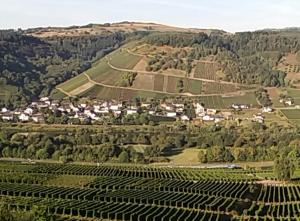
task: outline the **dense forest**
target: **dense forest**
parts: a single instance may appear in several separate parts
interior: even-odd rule
[[[145,41],[150,44],[159,45],[157,46],[167,45],[175,47],[191,47],[186,56],[189,59],[200,59],[209,56],[215,56],[215,58],[221,65],[226,78],[225,80],[241,83],[250,84],[259,84],[263,86],[284,86],[285,73],[274,69],[277,64],[283,55],[287,53],[297,53],[300,49],[300,39],[299,41],[300,32],[293,32],[260,31],[256,32],[247,32],[232,34],[227,34],[219,35],[214,34],[210,36],[204,33],[194,34],[190,33],[155,33],[146,37]],[[155,66],[155,70],[165,67]],[[179,69],[184,69],[179,63]],[[154,60],[150,65],[159,61]],[[159,63],[167,63],[164,61]]]
[[[17,93],[8,94],[3,100],[8,105],[15,105],[20,103],[24,103],[29,99],[35,98],[41,96],[47,96],[56,85],[75,76],[90,67],[91,63],[117,48],[128,38],[136,35],[136,33],[126,34],[120,32],[112,33],[104,33],[100,35],[86,36],[51,37],[43,39],[39,39],[13,30],[0,31],[0,84],[4,86],[9,85],[17,88]]]
[[[50,159],[59,160],[64,162],[71,161],[103,162],[112,161],[140,163],[149,162],[154,158],[158,157],[163,158],[165,154],[169,154],[178,149],[191,148],[199,148],[205,152],[205,161],[201,157],[200,161],[218,162],[247,161],[273,160],[281,150],[295,151],[298,157],[300,154],[299,144],[300,136],[299,128],[286,128],[273,123],[269,126],[257,123],[253,123],[248,126],[242,127],[235,124],[229,124],[225,127],[217,126],[196,126],[177,123],[172,125],[148,126],[80,127],[73,127],[63,126],[55,128],[54,127],[24,126],[10,126],[2,125],[0,129],[0,153],[1,157],[10,157],[40,159]],[[146,147],[143,153],[138,151],[133,146],[141,145]]]

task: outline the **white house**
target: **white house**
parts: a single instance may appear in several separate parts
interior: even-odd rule
[[[85,108],[87,107],[87,104],[86,103],[82,103],[81,102],[80,107]]]
[[[263,113],[270,113],[274,110],[270,107],[263,107],[262,110]]]
[[[148,108],[149,108],[151,104],[147,103],[143,103],[142,102],[141,107]]]
[[[236,104],[232,104],[231,108],[232,107],[234,109],[240,109],[240,105]]]
[[[71,107],[72,111],[77,112],[79,111],[79,108],[74,106],[73,104],[70,104],[70,109]]]
[[[215,109],[207,109],[207,114],[210,115],[215,115],[217,112],[217,110]]]
[[[116,104],[112,105],[108,108],[111,110],[115,111],[121,109],[122,105]]]
[[[43,97],[39,99],[41,100],[39,101],[44,102],[49,101],[49,98],[47,97]]]
[[[264,121],[264,116],[259,113],[260,114],[254,114],[253,117],[253,121],[261,123],[265,122]]]
[[[190,121],[190,118],[188,116],[184,115],[182,115],[181,118],[182,121]]]
[[[2,116],[2,119],[6,121],[12,121],[13,119],[13,115],[11,114],[6,114]]]
[[[184,104],[176,103],[171,104],[177,108],[184,108]]]
[[[202,113],[205,113],[205,109],[204,106],[200,105],[202,104],[196,103],[195,107],[196,105],[195,109],[195,113],[198,115]]]
[[[249,105],[245,104],[241,104],[240,107],[242,109],[249,109]]]
[[[30,118],[29,115],[25,114],[26,113],[21,113],[18,118],[20,121],[25,122],[29,121]]]
[[[161,107],[168,111],[173,111],[174,110],[174,106],[169,104],[164,104],[166,103],[162,104],[161,103]]]
[[[34,112],[34,110],[32,108],[28,107],[24,110],[24,113],[28,115],[32,115]]]
[[[8,111],[8,109],[4,107],[4,108],[1,109],[2,114],[3,113],[7,113]]]
[[[176,117],[177,115],[177,113],[175,112],[167,112],[166,115],[168,117]]]
[[[214,116],[215,119],[214,120],[215,123],[218,123],[224,120],[224,117],[222,116]]]
[[[126,112],[127,115],[136,114],[137,114],[137,110],[135,109],[128,109]]]
[[[284,103],[289,106],[292,106],[293,104],[293,102],[290,98],[288,101],[287,99]]]
[[[154,110],[150,110],[147,112],[151,115],[155,115],[156,112]]]
[[[36,123],[39,123],[44,121],[44,118],[42,114],[36,114],[32,116],[32,120]]]
[[[202,120],[205,121],[213,121],[216,119],[214,117],[209,115],[206,115],[202,117]]]

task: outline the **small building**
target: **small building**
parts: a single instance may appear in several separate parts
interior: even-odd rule
[[[269,113],[273,112],[273,109],[270,107],[263,107],[262,110],[263,113]]]
[[[202,120],[205,121],[213,121],[216,119],[212,116],[210,115],[206,115],[202,117]]]
[[[45,120],[43,115],[41,114],[33,114],[35,115],[31,115],[33,116],[31,117],[33,122],[38,123],[43,123]]]
[[[173,118],[177,116],[177,113],[175,112],[166,112],[166,116],[169,117],[173,117]]]
[[[183,115],[179,118],[183,121],[190,121],[191,120],[187,115]]]
[[[28,115],[32,115],[34,113],[34,109],[33,109],[29,107],[27,107],[24,111],[24,113]]]
[[[10,111],[5,107],[4,106],[1,110],[2,113],[6,113]]]
[[[13,114],[9,113],[5,113],[7,114],[2,115],[2,120],[7,121],[13,121],[14,117],[13,118]]]
[[[254,114],[253,117],[252,121],[253,120],[255,122],[264,123],[264,116],[260,113],[256,114]]]
[[[215,115],[217,112],[217,110],[215,109],[207,109],[206,113],[209,115]]]
[[[126,112],[127,115],[136,114],[137,114],[137,109],[127,109]]]
[[[195,103],[197,104],[193,106],[195,106],[195,111],[196,115],[201,115],[199,114],[205,113],[205,109],[203,105],[199,103]]]
[[[21,113],[18,117],[18,119],[22,122],[28,122],[30,118],[29,115],[25,114],[26,113]]]
[[[40,98],[41,103],[42,102],[45,102],[50,100],[49,97],[44,97]]]

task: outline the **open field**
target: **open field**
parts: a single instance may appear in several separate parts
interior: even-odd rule
[[[284,107],[284,104],[279,102],[280,98],[279,99],[279,94],[281,93],[279,89],[277,88],[271,88],[266,90],[268,90],[268,92],[269,96],[272,102],[274,107]]]
[[[75,89],[89,82],[85,75],[83,74],[81,74],[77,76],[57,86],[57,87],[62,89],[67,92],[70,92]]]
[[[139,221],[154,220],[172,220],[176,221],[217,220],[223,221],[236,220],[256,220],[276,221],[287,220],[296,221],[300,215],[300,185],[285,185],[278,181],[265,180],[265,177],[274,178],[272,171],[267,169],[256,171],[252,169],[203,168],[183,168],[168,166],[110,165],[89,166],[85,165],[46,164],[40,163],[28,165],[15,162],[0,162],[0,197],[11,208],[18,210],[31,208],[33,205],[46,207],[47,213],[59,216],[68,216],[72,218],[89,218],[96,221],[107,220]],[[276,186],[271,184],[282,184]]]
[[[236,103],[241,104],[248,104],[252,106],[258,105],[255,97],[254,93],[246,93],[246,94],[238,96],[223,97],[219,95],[211,96],[207,96],[199,97],[199,99],[203,104],[204,102],[205,107],[210,108],[222,109],[226,109],[230,108],[232,104]]]
[[[300,110],[298,109],[282,109],[281,111],[284,115],[290,122],[295,124],[299,126],[300,126]]]
[[[199,163],[198,152],[199,154],[199,149],[193,148],[187,148],[189,149],[184,149],[178,153],[167,157],[169,158],[171,163],[173,164],[183,165],[187,165],[189,164],[194,165],[198,163]]]
[[[188,79],[187,82],[187,91],[188,91],[193,94],[198,95],[196,94],[201,94],[202,92],[202,82],[200,81],[192,80]]]
[[[139,63],[142,58],[140,56],[136,56],[128,53],[124,48],[121,48],[108,56],[112,65],[118,68],[127,69],[134,69],[135,66]]]

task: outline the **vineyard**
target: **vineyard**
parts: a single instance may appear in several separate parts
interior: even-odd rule
[[[98,220],[172,220],[270,220],[296,220],[300,215],[300,186],[295,185],[277,186],[264,185],[257,182],[258,178],[255,171],[250,169],[213,169],[179,168],[144,166],[105,165],[93,166],[88,166],[53,164],[34,164],[0,163],[0,197],[11,209],[28,210],[34,205],[41,205],[46,206],[48,213],[60,216],[67,215],[73,217],[92,218]],[[270,170],[259,171],[259,176],[271,174]]]
[[[200,78],[212,80],[218,80],[216,73],[218,69],[217,64],[211,63],[198,62],[195,69],[194,77],[196,78]]]
[[[225,84],[214,82],[203,82],[203,85],[202,90],[204,94],[221,94],[235,92],[240,90],[240,88],[235,85],[229,84]]]
[[[298,109],[282,109],[281,111],[284,116],[291,122],[297,124],[295,125],[300,125],[300,110]]]

